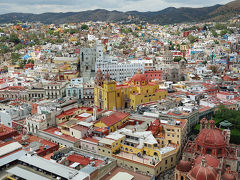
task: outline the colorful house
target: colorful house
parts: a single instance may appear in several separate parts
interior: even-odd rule
[[[127,121],[129,117],[129,113],[117,112],[113,112],[109,111],[106,113],[110,112],[112,114],[103,117],[99,119],[99,121],[94,124],[95,127],[102,128],[107,128],[109,131],[110,132],[116,131],[119,127]]]

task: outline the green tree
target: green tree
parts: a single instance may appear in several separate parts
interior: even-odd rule
[[[222,36],[228,33],[229,32],[225,29],[221,31],[220,34]]]
[[[181,56],[178,56],[174,58],[173,60],[174,62],[178,62],[183,58]]]
[[[198,37],[196,37],[190,34],[188,37],[188,41],[189,39],[190,43],[193,43],[197,41],[198,39]]]
[[[78,33],[78,30],[76,29],[71,29],[70,28],[69,33],[72,34]]]
[[[3,54],[9,52],[10,50],[7,46],[3,45],[0,45],[0,53]]]
[[[25,46],[22,44],[17,44],[14,48],[14,50],[19,50],[24,48]]]
[[[203,62],[204,65],[208,63],[207,62],[206,60],[204,61]]]
[[[8,72],[8,67],[6,66],[4,66],[3,69],[5,72]]]
[[[18,34],[12,33],[10,35],[9,41],[10,39],[10,42],[12,42],[16,44],[20,43],[20,40],[17,35]]]
[[[54,34],[54,30],[53,29],[49,29],[47,33],[51,35]]]
[[[16,62],[18,62],[21,56],[19,53],[11,53],[12,64],[16,64]]]
[[[211,32],[214,37],[217,38],[218,37],[218,33],[214,30],[211,31]]]
[[[84,24],[81,26],[81,30],[88,30],[88,25]]]
[[[218,30],[222,30],[227,29],[227,26],[225,24],[217,23],[215,26],[216,29]]]

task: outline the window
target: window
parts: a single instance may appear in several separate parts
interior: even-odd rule
[[[207,149],[206,152],[207,154],[211,154],[211,149]]]
[[[167,164],[167,160],[165,160],[165,164]]]
[[[171,162],[173,162],[173,157],[171,157]]]

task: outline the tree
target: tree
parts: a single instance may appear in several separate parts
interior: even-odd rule
[[[88,30],[88,25],[84,24],[81,26],[81,30]]]
[[[180,44],[177,44],[177,50],[180,51]]]
[[[74,34],[78,32],[78,30],[76,29],[70,29],[69,32],[70,34]]]
[[[185,77],[183,76],[182,75],[180,81],[185,81]]]
[[[227,29],[227,26],[225,24],[217,23],[215,26],[216,29],[218,30],[222,30]]]
[[[4,66],[3,69],[5,72],[8,72],[8,67],[6,66]]]
[[[12,64],[16,64],[16,62],[18,62],[21,56],[19,53],[11,53]]]
[[[10,50],[7,46],[3,45],[0,45],[0,53],[3,54],[9,52]]]
[[[47,33],[51,35],[54,34],[54,30],[52,29],[50,29],[50,31],[49,29]]]
[[[206,65],[207,63],[206,59],[204,62],[203,60],[203,64]]]
[[[10,39],[10,42],[12,42],[16,44],[20,43],[20,40],[17,35],[18,34],[12,33],[10,35],[9,41]]]
[[[214,30],[211,31],[211,32],[214,37],[217,38],[218,37],[218,33]]]
[[[188,37],[188,41],[189,39],[190,43],[193,43],[197,41],[198,39],[198,37],[196,37],[190,34]]]
[[[183,58],[181,56],[178,56],[174,58],[173,60],[174,62],[178,62]]]
[[[222,36],[228,33],[229,32],[225,29],[226,30],[222,30],[220,33],[221,37]]]
[[[21,44],[18,44],[13,48],[18,51],[19,50],[24,48],[25,46]]]
[[[29,59],[27,62],[27,63],[31,63],[34,64],[34,60],[33,59]]]

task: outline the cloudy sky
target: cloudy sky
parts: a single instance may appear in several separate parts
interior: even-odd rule
[[[232,0],[0,0],[0,14],[8,13],[13,12],[36,13],[51,12],[68,12],[98,9],[103,9],[125,11],[137,10],[140,11],[156,11],[161,10],[167,7],[200,7],[209,6],[217,4],[226,4]]]

